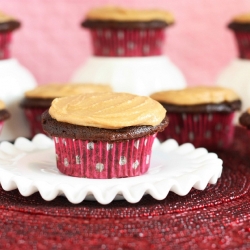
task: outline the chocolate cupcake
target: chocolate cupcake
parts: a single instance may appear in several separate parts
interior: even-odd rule
[[[235,92],[230,89],[215,87],[202,86],[200,87],[194,87],[181,90],[171,91],[163,91],[154,94],[150,97],[160,102],[167,110],[170,123],[168,129],[158,134],[158,138],[162,141],[171,138],[177,140],[179,144],[190,142],[196,147],[204,147],[210,150],[213,150],[229,146],[233,139],[234,130],[233,121],[235,111],[240,109],[241,105],[241,101]]]
[[[2,12],[0,12],[0,60],[6,59],[10,57],[9,45],[11,41],[11,37],[12,31],[20,27],[20,22],[15,19],[12,17]]]
[[[124,57],[147,56],[154,56],[162,54],[163,45],[165,37],[164,30],[167,26],[172,25],[174,21],[173,15],[167,11],[154,9],[150,10],[145,10],[127,9],[119,7],[114,7],[109,6],[105,7],[93,9],[88,12],[85,19],[82,23],[83,27],[90,29],[92,38],[92,43],[94,51],[94,55],[99,56]]]
[[[244,127],[249,130],[250,130],[250,107],[246,112],[242,113],[239,119],[239,123]]]
[[[235,17],[233,19],[228,25],[229,28],[233,30],[237,41],[237,43],[239,50],[239,57],[243,59],[250,59],[250,13],[245,13],[247,14],[242,14]]]
[[[104,179],[138,176],[146,172],[149,168],[152,145],[158,131],[162,131],[168,124],[165,109],[157,102],[148,97],[138,96],[125,93],[98,93],[75,96],[71,97],[57,98],[53,101],[49,110],[42,115],[42,122],[43,128],[54,140],[57,158],[57,167],[64,174],[71,176]]]
[[[112,91],[111,87],[107,85],[89,84],[48,84],[39,86],[32,90],[25,92],[25,97],[20,104],[20,105],[24,110],[26,116],[29,122],[32,136],[38,133],[44,133],[41,124],[41,117],[42,113],[50,107],[51,103],[55,98],[60,97],[69,96],[87,93],[104,92],[108,92]]]
[[[8,119],[10,116],[10,114],[7,110],[5,106],[4,101],[3,103],[0,99],[0,131],[1,133],[4,123],[4,121]]]

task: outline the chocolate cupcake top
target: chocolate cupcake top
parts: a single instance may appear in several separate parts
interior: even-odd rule
[[[246,112],[242,113],[239,119],[239,123],[243,126],[250,130],[250,107]]]
[[[20,105],[24,108],[33,107],[45,107],[45,108],[50,106],[53,99],[59,97],[70,96],[88,93],[103,92],[111,92],[112,90],[111,86],[107,85],[95,84],[58,84],[54,83],[52,84],[48,84],[39,86],[29,91],[25,92],[25,97],[22,101]]]
[[[227,88],[217,87],[201,86],[196,87],[191,87],[180,90],[175,90],[163,91],[152,94],[150,97],[162,103],[167,110],[172,112],[229,112],[240,109],[241,105],[241,102],[237,94],[232,90]]]
[[[87,13],[85,21],[83,21],[82,26],[89,28],[132,28],[130,29],[137,28],[161,28],[165,27],[174,23],[174,17],[170,12],[162,10],[154,9],[150,10],[146,10],[130,9],[113,6],[107,6],[100,8],[92,9]]]
[[[236,31],[250,31],[250,13],[246,13],[238,15],[237,16],[233,18],[233,19],[228,25],[229,28]]]
[[[0,12],[0,33],[3,33],[12,31],[20,27],[20,22],[18,21],[14,18],[2,12]]]
[[[142,96],[138,96],[126,93],[96,93],[92,94],[88,94],[54,99],[49,110],[51,117],[60,122],[83,126],[87,126],[99,128],[112,129],[120,129],[125,127],[145,125],[155,126],[160,124],[166,115],[166,110],[156,101],[148,97]]]

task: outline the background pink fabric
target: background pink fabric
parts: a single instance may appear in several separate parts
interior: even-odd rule
[[[189,84],[193,85],[202,83],[213,84],[218,74],[237,54],[233,36],[231,32],[225,28],[227,24],[233,16],[242,12],[250,11],[250,0],[178,0],[171,0],[167,1],[155,0],[80,0],[0,0],[0,9],[14,16],[22,21],[22,28],[15,32],[12,45],[12,54],[15,57],[32,72],[40,84],[51,82],[64,82],[69,80],[75,69],[85,61],[91,53],[90,38],[88,31],[81,28],[80,23],[83,19],[84,15],[90,8],[108,4],[115,4],[129,7],[144,8],[160,8],[170,10],[175,16],[176,20],[176,24],[167,30],[168,38],[165,47],[165,52],[182,71],[186,77]]]

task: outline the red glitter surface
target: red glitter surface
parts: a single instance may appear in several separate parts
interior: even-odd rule
[[[249,144],[250,138],[245,130],[237,127],[234,142],[231,148],[224,151],[217,152],[224,162],[224,169],[221,177],[216,185],[210,185],[203,191],[191,190],[189,194],[182,197],[171,192],[165,200],[158,201],[147,195],[138,204],[131,204],[125,201],[116,201],[104,206],[94,202],[86,201],[76,205],[70,203],[63,197],[58,197],[50,202],[43,201],[38,193],[28,197],[22,197],[17,190],[6,192],[0,189],[1,198],[0,203],[0,249],[68,249],[74,247],[74,249],[250,249],[250,148]]]

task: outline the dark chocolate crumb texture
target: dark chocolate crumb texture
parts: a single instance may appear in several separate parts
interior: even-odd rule
[[[21,23],[19,21],[15,20],[6,20],[8,21],[0,22],[0,33],[3,33],[10,32],[20,27],[21,25]]]
[[[1,109],[3,110],[0,110],[0,121],[2,121],[8,119],[10,117],[10,113],[5,109]]]
[[[241,113],[243,114],[241,115],[239,120],[240,124],[250,130],[250,113],[246,112],[243,112],[245,113]]]
[[[232,23],[231,21],[228,25],[228,28],[233,30],[236,31],[250,32],[250,23],[240,23],[232,21]]]
[[[172,24],[173,23],[169,24],[167,22],[159,20],[149,21],[113,21],[109,20],[105,21],[95,20],[89,20],[87,19],[81,23],[81,26],[86,28],[93,29],[103,28],[120,29],[151,29],[164,28]]]
[[[87,126],[83,126],[71,124],[63,122],[59,122],[51,117],[48,110],[43,113],[42,118],[42,125],[45,132],[51,136],[67,138],[86,140],[93,141],[118,141],[116,142],[132,139],[139,138],[147,135],[151,135],[156,133],[160,131],[163,131],[168,124],[168,120],[167,115],[159,125],[155,126],[150,126],[146,125],[138,126],[125,127],[120,129],[107,129]]]
[[[231,102],[226,102],[211,104],[188,105],[172,105],[174,104],[160,102],[165,109],[169,112],[182,113],[184,112],[189,113],[199,113],[204,112],[202,113],[218,112],[222,112],[229,113],[233,111],[240,110],[241,108],[241,102],[240,100],[236,100]]]
[[[21,101],[20,106],[20,107],[25,108],[49,108],[51,106],[51,102],[52,102],[54,98],[26,98],[26,97]]]

